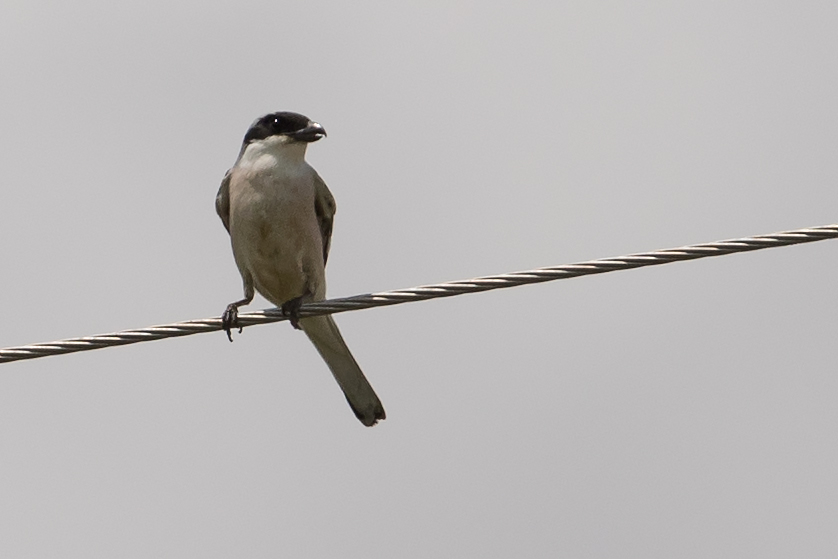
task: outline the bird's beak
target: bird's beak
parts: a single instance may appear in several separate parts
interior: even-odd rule
[[[308,126],[289,135],[297,141],[312,142],[319,140],[327,135],[325,130],[319,123],[313,122],[309,122]]]

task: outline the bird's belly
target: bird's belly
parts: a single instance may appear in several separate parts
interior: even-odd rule
[[[289,255],[274,259],[266,260],[259,262],[257,256],[257,261],[253,267],[255,271],[254,276],[255,287],[263,296],[275,305],[279,306],[288,301],[306,294],[308,288],[306,278],[300,260]]]
[[[277,306],[300,296],[318,294],[323,280],[322,243],[315,219],[300,208],[288,207],[266,209],[265,205],[260,204],[237,209],[233,217],[237,221],[232,240],[234,255],[240,270],[253,278],[255,288],[267,299]]]

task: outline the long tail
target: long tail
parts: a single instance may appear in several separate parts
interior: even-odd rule
[[[358,365],[342,337],[338,328],[330,315],[299,319],[299,324],[316,348],[328,366],[343,392],[349,404],[356,416],[364,425],[369,426],[375,425],[377,421],[385,419],[386,415],[382,404]]]

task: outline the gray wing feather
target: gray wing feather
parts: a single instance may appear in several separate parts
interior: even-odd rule
[[[215,202],[216,211],[222,221],[225,228],[228,232],[230,231],[229,222],[230,203],[229,196],[229,188],[231,173],[232,169],[227,171],[221,183]]]
[[[323,251],[324,265],[326,264],[328,257],[332,232],[334,216],[336,212],[336,203],[334,198],[327,186],[320,176],[316,174],[315,187],[315,209],[323,243]]]
[[[300,325],[326,362],[338,383],[355,415],[365,426],[371,426],[386,418],[385,411],[377,395],[355,360],[342,337],[338,328],[331,316],[317,316],[299,320]],[[322,178],[316,175],[315,186],[315,209],[323,243],[324,266],[328,257],[336,204],[334,198]]]

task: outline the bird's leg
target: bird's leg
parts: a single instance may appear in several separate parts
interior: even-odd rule
[[[222,328],[226,333],[230,342],[233,341],[231,333],[231,329],[238,328],[240,334],[242,332],[242,328],[239,324],[238,319],[238,307],[240,306],[249,304],[252,300],[254,296],[254,290],[252,285],[248,285],[248,282],[245,282],[245,297],[238,301],[229,304],[221,317],[222,324]]]
[[[288,318],[292,326],[296,329],[300,330],[299,321],[300,318],[299,313],[302,303],[310,298],[310,293],[306,292],[305,294],[285,302],[281,306],[281,310],[283,315]]]

